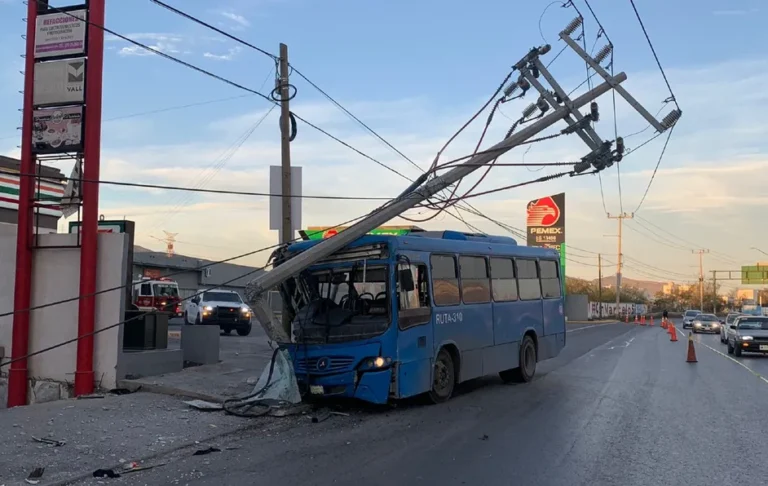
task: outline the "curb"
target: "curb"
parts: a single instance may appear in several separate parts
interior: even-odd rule
[[[227,398],[218,396],[205,394],[166,385],[159,384],[145,383],[132,380],[117,380],[118,387],[122,387],[134,391],[138,391],[185,398],[197,399],[217,403],[221,403]]]

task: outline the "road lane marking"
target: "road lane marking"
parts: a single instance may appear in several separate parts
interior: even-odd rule
[[[568,330],[566,330],[566,333],[582,331],[582,330],[596,328],[611,325],[620,324],[620,322],[616,321],[617,322],[612,322],[608,323],[592,325],[586,325],[582,327],[574,329]]]
[[[728,355],[712,347],[700,340],[697,342],[710,350],[723,357],[742,367],[747,370],[752,374],[760,379],[768,384],[768,379],[756,371],[752,369],[743,363]],[[685,329],[680,332],[685,336]],[[675,328],[679,330],[680,329],[675,324]]]

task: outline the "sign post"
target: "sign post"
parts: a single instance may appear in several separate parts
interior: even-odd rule
[[[527,202],[527,245],[530,246],[550,248],[558,250],[560,254],[560,266],[562,290],[565,296],[566,249],[565,240],[565,192],[545,197]]]

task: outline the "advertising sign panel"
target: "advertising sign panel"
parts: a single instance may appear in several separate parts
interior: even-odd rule
[[[331,237],[348,228],[347,226],[329,227],[310,226],[304,231],[309,240],[317,240]],[[407,235],[412,232],[424,231],[422,229],[415,226],[383,226],[374,229],[367,233],[370,235],[387,235],[402,236]]]
[[[83,118],[83,106],[74,106],[51,109],[33,110],[33,152],[41,154],[72,152],[82,150]]]
[[[565,264],[566,260],[565,249],[565,192],[530,201],[527,205],[527,246],[545,247],[556,249],[560,252],[561,268],[561,276],[564,287],[565,277]]]
[[[85,58],[70,59],[38,63],[35,64],[33,104],[37,106],[55,104],[75,104],[84,102],[85,68]]]
[[[87,22],[87,10],[74,10],[67,12],[59,12],[41,15],[37,17],[35,39],[35,59],[41,59],[62,56],[78,55],[85,53],[85,41]]]

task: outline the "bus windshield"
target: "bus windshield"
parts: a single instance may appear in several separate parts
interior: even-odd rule
[[[351,265],[347,263],[342,266],[320,269],[311,268],[301,275],[302,286],[307,295],[306,301],[299,304],[294,324],[295,332],[298,342],[324,343],[329,342],[342,342],[369,338],[383,333],[388,327],[390,321],[389,292],[389,265],[368,265],[362,261]]]

